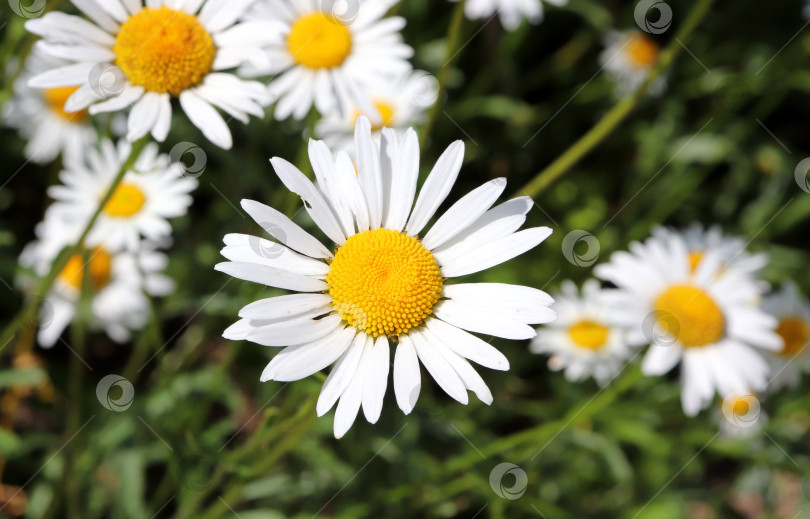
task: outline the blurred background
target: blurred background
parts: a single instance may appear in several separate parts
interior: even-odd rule
[[[810,518],[810,381],[761,400],[768,423],[750,438],[718,437],[720,405],[689,419],[681,411],[677,370],[664,377],[642,377],[634,364],[604,390],[594,382],[572,383],[546,367],[547,358],[529,353],[527,342],[492,341],[511,360],[510,372],[481,371],[495,398],[490,408],[473,398],[467,407],[455,403],[430,380],[411,416],[402,416],[389,389],[380,422],[373,426],[360,419],[341,441],[332,436],[332,414],[316,419],[314,407],[324,375],[291,384],[259,382],[259,374],[274,352],[253,344],[223,340],[221,334],[247,302],[279,293],[214,272],[224,234],[259,232],[238,205],[244,197],[275,205],[290,200],[267,163],[271,155],[296,160],[307,137],[307,123],[266,119],[232,126],[234,150],[204,146],[206,160],[189,214],[175,221],[168,274],[177,284],[176,292],[155,301],[157,336],[151,326],[121,346],[100,333],[91,335],[80,364],[68,348],[16,350],[18,337],[0,346],[0,514],[10,517],[242,517],[501,517]],[[667,0],[673,14],[672,29],[649,36],[659,47],[682,46],[678,59],[665,71],[662,91],[640,98],[637,108],[585,157],[535,196],[527,225],[549,225],[555,233],[537,249],[470,280],[524,284],[553,292],[565,278],[580,282],[592,274],[576,257],[597,253],[600,262],[659,225],[718,224],[771,256],[763,278],[777,285],[791,279],[808,294],[810,187],[798,164],[810,154],[807,123],[810,118],[810,31],[802,2],[717,1],[686,42],[673,39],[694,2]],[[415,49],[414,66],[437,76],[446,68],[447,87],[421,159],[424,175],[449,143],[460,138],[467,144],[466,161],[449,201],[494,177],[507,177],[510,198],[583,135],[621,100],[614,78],[604,72],[600,60],[609,31],[637,30],[633,2],[572,0],[562,7],[546,5],[544,21],[506,32],[497,21],[464,20],[459,51],[447,65],[446,40],[455,4],[443,0],[404,0],[395,10],[409,22],[402,36]],[[23,306],[18,259],[48,205],[45,189],[56,182],[61,165],[35,166],[23,157],[24,140],[11,128],[0,129],[0,212],[0,306],[5,325]],[[0,17],[1,104],[9,100],[19,63],[36,39],[22,28],[25,19],[3,5]],[[200,131],[176,114],[164,153],[177,141],[204,142]],[[124,383],[107,387],[116,402],[133,386],[124,410],[96,397],[97,384],[112,373],[124,377]],[[573,251],[574,261],[564,255],[562,239],[577,229],[597,238]],[[146,357],[133,362],[132,351],[141,340],[149,343]],[[31,315],[20,334],[34,334],[38,316]],[[47,8],[75,12],[68,2],[50,1]]]

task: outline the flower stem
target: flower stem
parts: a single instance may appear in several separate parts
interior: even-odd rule
[[[537,175],[518,192],[533,197],[541,193],[552,183],[568,171],[587,154],[598,145],[626,118],[645,96],[650,87],[670,66],[683,50],[683,43],[697,27],[707,13],[714,0],[699,0],[671,42],[661,54],[657,63],[649,72],[645,80],[637,90],[621,100],[592,128],[553,162]]]

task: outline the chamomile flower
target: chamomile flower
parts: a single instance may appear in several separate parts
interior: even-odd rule
[[[470,19],[480,19],[493,17],[498,14],[504,28],[511,31],[517,29],[524,18],[535,24],[539,23],[543,17],[543,5],[541,0],[467,0],[465,7],[465,14]],[[565,5],[568,0],[544,0],[549,3],[558,6]]]
[[[767,415],[762,408],[759,400],[755,394],[745,391],[736,391],[725,396],[714,415],[715,422],[717,422],[722,436],[731,439],[747,439],[757,436],[764,428],[768,421]]]
[[[26,158],[38,164],[46,164],[53,161],[61,154],[66,158],[78,156],[88,147],[93,145],[97,139],[96,131],[90,123],[88,114],[86,110],[69,113],[64,110],[65,101],[75,92],[76,87],[59,87],[40,90],[32,89],[27,86],[29,78],[42,72],[64,65],[64,61],[52,57],[38,51],[33,51],[26,60],[24,69],[14,84],[14,96],[2,106],[2,118],[4,123],[17,129],[24,138],[28,140],[24,153]]]
[[[592,376],[600,385],[605,385],[618,374],[630,353],[625,336],[625,330],[611,322],[610,313],[602,301],[602,290],[598,281],[590,279],[583,284],[581,296],[575,284],[569,280],[563,282],[560,294],[555,295],[555,310],[558,315],[558,319],[540,332],[531,342],[530,350],[535,353],[551,354],[548,364],[550,369],[555,371],[564,370],[565,376],[569,381],[578,382]]]
[[[767,264],[767,255],[763,253],[752,254],[747,249],[746,241],[742,237],[725,235],[718,224],[705,229],[701,224],[696,223],[680,231],[664,227],[658,227],[653,230],[653,235],[664,241],[671,239],[674,235],[679,234],[687,246],[691,272],[695,271],[702,260],[707,250],[717,251],[721,256],[723,262],[720,273],[733,272],[755,275]]]
[[[130,339],[131,331],[141,329],[148,320],[149,305],[144,291],[155,296],[167,295],[175,288],[173,282],[162,273],[167,263],[166,256],[150,247],[143,247],[137,252],[115,252],[103,243],[70,257],[41,306],[40,327],[37,337],[41,347],[51,347],[74,318],[85,276],[89,276],[89,285],[91,292],[91,328],[104,330],[109,337],[120,344]],[[50,213],[37,229],[38,239],[25,248],[20,259],[21,266],[31,269],[39,278],[46,275],[57,254],[66,246],[78,239],[79,230],[54,213]]]
[[[308,0],[259,0],[249,15],[253,18],[283,23],[283,29],[276,34],[271,45],[265,49],[269,57],[270,67],[247,66],[249,73],[257,75],[278,75],[269,85],[271,96],[276,100],[275,115],[276,119],[285,119],[291,116],[300,120],[308,114],[313,104],[322,115],[336,110],[345,114],[355,105],[363,106],[363,113],[375,112],[368,90],[383,78],[394,79],[409,71],[411,67],[408,61],[414,51],[403,42],[399,32],[405,25],[404,17],[383,17],[398,0],[358,0],[348,3],[348,9],[341,13],[326,7],[337,6],[339,2],[315,2]]]
[[[448,279],[480,272],[532,249],[552,233],[546,226],[518,231],[533,203],[525,196],[490,208],[506,187],[504,179],[491,180],[454,203],[424,234],[423,230],[450,192],[463,162],[464,144],[454,142],[439,159],[415,200],[419,163],[419,147],[415,131],[408,129],[401,138],[392,130],[384,128],[380,148],[372,142],[370,120],[361,115],[356,128],[357,170],[346,152],[332,153],[322,141],[310,141],[309,153],[317,181],[314,185],[294,165],[278,157],[270,161],[285,187],[302,197],[308,213],[336,248],[329,248],[276,210],[254,201],[244,200],[241,206],[280,244],[249,235],[227,234],[222,254],[231,262],[217,264],[216,269],[237,278],[295,292],[254,302],[240,311],[240,320],[225,331],[225,338],[284,348],[265,368],[260,380],[293,381],[312,375],[336,362],[323,387],[315,409],[320,417],[338,403],[333,427],[336,437],[345,435],[362,406],[366,419],[373,424],[380,417],[389,371],[391,341],[395,343],[393,382],[397,404],[407,415],[414,407],[421,388],[420,361],[443,390],[463,404],[468,404],[468,389],[489,405],[493,395],[467,359],[492,369],[506,370],[510,364],[502,353],[469,331],[518,340],[532,338],[537,334],[530,325],[553,321],[552,299],[539,289],[496,283],[448,283]]]
[[[91,20],[59,12],[51,12],[40,18],[26,22],[26,29],[44,38],[38,47],[47,54],[66,60],[69,64],[39,74],[29,81],[29,86],[41,88],[78,87],[65,103],[64,110],[70,113],[89,108],[89,113],[114,112],[133,106],[128,118],[128,140],[136,140],[150,133],[158,141],[165,140],[171,125],[172,99],[177,98],[184,112],[212,143],[228,150],[232,144],[232,136],[224,119],[214,107],[245,123],[250,115],[263,117],[263,108],[269,101],[266,89],[261,83],[246,81],[227,71],[247,63],[264,67],[268,57],[258,49],[273,38],[280,28],[271,22],[252,21],[236,22],[252,4],[253,0],[226,2],[203,0],[188,2],[149,0],[145,7],[141,0],[72,0],[76,7]]]
[[[633,92],[641,86],[651,68],[657,63],[660,52],[658,44],[642,31],[632,31],[620,32],[610,31],[605,38],[605,48],[600,56],[600,61],[604,69],[613,79],[617,83],[616,90],[617,94],[623,95]],[[649,92],[654,95],[662,92],[666,83],[665,78],[659,78],[650,87]]]
[[[788,282],[777,292],[766,297],[762,304],[763,310],[779,320],[777,332],[782,339],[782,347],[767,357],[772,369],[772,377],[767,387],[771,392],[786,387],[795,387],[799,382],[801,373],[810,367],[810,355],[808,351],[810,343],[810,305],[799,293],[795,284]]]
[[[158,241],[171,235],[171,226],[167,219],[184,215],[193,201],[189,193],[197,186],[197,180],[183,175],[181,166],[176,163],[171,163],[167,155],[158,155],[157,144],[151,143],[146,146],[102,210],[85,242],[89,247],[103,243],[114,251],[125,249],[132,251],[137,249],[142,238]],[[131,143],[121,140],[116,147],[110,140],[103,140],[99,150],[94,149],[86,150],[86,160],[68,162],[60,175],[61,185],[51,186],[47,192],[55,201],[47,211],[59,213],[59,217],[82,229],[94,213],[131,151]]]
[[[346,151],[353,155],[355,123],[359,115],[366,115],[373,121],[375,115],[379,116],[379,123],[372,126],[373,138],[379,144],[383,126],[401,131],[422,123],[425,117],[425,112],[436,100],[438,93],[438,86],[427,72],[414,71],[397,80],[381,82],[369,90],[377,114],[363,114],[359,106],[353,106],[345,114],[335,110],[324,116],[315,127],[315,135],[329,145],[331,149]]]
[[[687,245],[681,235],[673,235],[666,239],[654,236],[642,243],[631,243],[629,252],[615,252],[608,263],[596,266],[596,276],[615,284],[619,289],[608,292],[610,305],[617,321],[633,327],[627,337],[631,344],[652,343],[642,363],[642,371],[648,375],[662,375],[681,363],[682,405],[685,413],[691,417],[710,404],[716,391],[722,396],[737,391],[763,391],[768,381],[768,365],[757,349],[778,350],[783,342],[775,332],[777,321],[757,307],[763,287],[743,273],[730,272],[720,275],[724,258],[722,250],[706,250],[696,269],[692,272]]]

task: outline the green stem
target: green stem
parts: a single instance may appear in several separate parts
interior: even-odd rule
[[[57,278],[64,268],[70,258],[81,251],[85,241],[104,208],[127,173],[132,167],[146,145],[150,138],[146,136],[133,143],[129,156],[122,165],[107,191],[100,201],[96,210],[84,228],[82,233],[76,242],[69,246],[60,253],[54,261],[49,272],[40,283],[34,293],[34,297],[26,304],[10,324],[6,326],[0,338],[0,345],[5,344],[12,339],[17,332],[25,323],[28,316],[34,316],[39,314],[41,305]]]
[[[535,197],[543,191],[552,183],[568,171],[587,154],[604,140],[626,118],[645,96],[650,87],[670,66],[682,51],[684,43],[706,15],[714,0],[699,0],[678,32],[671,42],[661,54],[657,63],[649,72],[644,82],[636,91],[621,100],[589,131],[520,190],[521,194]]]
[[[430,135],[443,105],[443,99],[446,94],[448,77],[451,69],[451,64],[458,50],[465,15],[464,10],[465,10],[466,0],[460,0],[455,7],[448,30],[447,38],[447,45],[443,64],[437,75],[438,89],[436,100],[421,131],[420,140],[423,147],[427,146]]]

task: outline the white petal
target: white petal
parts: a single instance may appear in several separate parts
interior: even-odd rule
[[[373,346],[367,353],[369,357],[369,364],[366,371],[362,399],[362,405],[365,417],[369,423],[376,423],[380,416],[382,408],[384,396],[387,388],[387,384],[390,365],[390,352],[388,340],[384,335],[376,339]]]
[[[435,336],[430,330],[423,330],[422,333],[429,344],[437,350],[453,368],[460,378],[466,388],[474,392],[481,401],[488,405],[492,404],[493,398],[491,392],[485,382],[468,361],[457,354],[448,348],[439,337]]]
[[[244,199],[241,203],[244,210],[267,232],[281,243],[301,253],[314,258],[332,258],[331,252],[316,239],[280,212],[268,206],[255,201]]]
[[[410,127],[406,132],[400,144],[394,148],[391,167],[390,192],[387,197],[388,203],[385,215],[384,227],[392,230],[401,231],[405,226],[414,201],[416,190],[419,169],[420,153],[417,134]],[[391,144],[386,142],[386,136],[389,132],[383,132],[382,154],[386,153]],[[395,134],[390,139],[395,138]]]
[[[247,340],[261,345],[275,347],[287,346],[312,342],[334,332],[341,322],[341,316],[332,314],[321,319],[301,318],[284,321],[254,328],[248,333]]]
[[[239,317],[254,320],[286,318],[313,310],[322,307],[331,303],[332,298],[326,294],[292,294],[258,300],[242,308],[239,313]]]
[[[351,343],[355,333],[351,327],[336,331],[324,337],[309,343],[296,345],[287,347],[274,357],[272,362],[266,367],[261,376],[262,383],[269,380],[284,381],[293,381],[302,379],[320,371],[332,364],[344,353]]]
[[[646,375],[662,375],[672,370],[681,358],[682,348],[675,344],[667,345],[655,344],[651,344],[642,362],[641,371]]]
[[[341,396],[336,411],[334,419],[334,434],[337,439],[342,438],[352,425],[359,411],[362,401],[363,389],[368,372],[370,357],[370,353],[373,346],[373,341],[371,337],[366,336],[366,339],[358,366],[348,386]]]
[[[446,393],[459,402],[466,405],[469,401],[465,386],[456,372],[444,357],[439,353],[435,347],[426,340],[427,339],[418,332],[412,331],[408,334],[412,339],[419,359],[433,378]]]
[[[319,417],[329,411],[348,386],[352,379],[357,369],[365,344],[367,336],[363,333],[357,333],[353,339],[352,343],[333,368],[322,387],[316,406],[316,412]]]
[[[536,334],[535,330],[522,322],[499,315],[492,315],[481,309],[468,307],[452,300],[442,300],[434,308],[434,314],[441,320],[458,327],[472,332],[481,333],[514,340],[532,339]]]
[[[410,235],[418,235],[438,209],[440,205],[448,195],[457,177],[463,163],[464,153],[464,144],[460,141],[456,141],[448,147],[439,159],[422,187],[412,213],[404,231]]]
[[[371,125],[367,117],[361,115],[357,120],[355,130],[355,138],[358,178],[367,203],[370,221],[370,227],[373,231],[381,226],[383,210],[382,203],[383,199],[381,169],[379,151],[371,138]]]
[[[206,101],[191,90],[186,90],[180,94],[180,104],[186,114],[194,125],[202,131],[205,136],[214,144],[222,148],[227,150],[232,147],[232,135],[227,125],[221,115]]]
[[[553,299],[546,293],[529,287],[496,283],[475,283],[471,284],[445,285],[443,292],[445,296],[463,305],[480,309],[528,324],[544,324],[556,320],[556,313],[548,306],[553,303]]]
[[[503,354],[492,345],[473,335],[459,328],[438,319],[426,319],[426,326],[446,346],[461,356],[488,368],[503,371],[509,370],[509,361]]]
[[[399,336],[399,341],[396,348],[394,364],[394,387],[397,403],[401,410],[407,415],[412,411],[418,399],[421,386],[421,379],[418,359],[415,348],[411,339],[408,335]]]
[[[278,288],[302,292],[320,292],[328,289],[328,285],[324,281],[310,277],[292,273],[275,268],[253,263],[229,262],[216,264],[215,269],[236,278]]]
[[[553,231],[547,227],[537,227],[523,230],[495,241],[473,254],[453,261],[446,265],[441,266],[443,277],[457,277],[485,270],[520,255],[536,246],[548,237]]]

